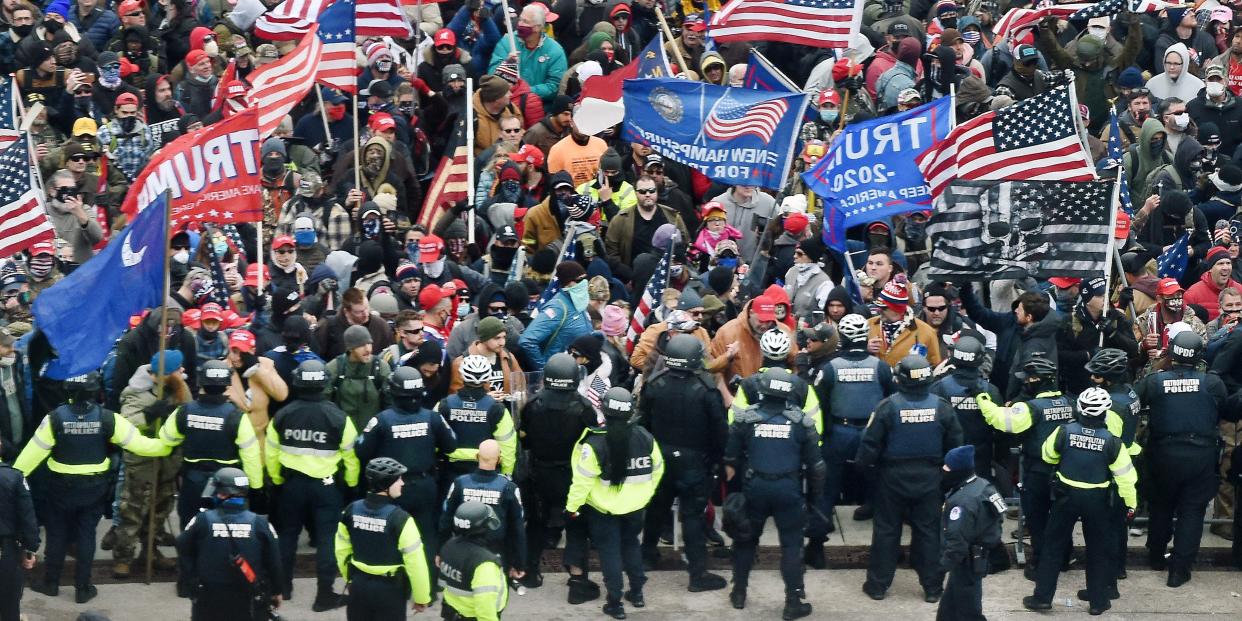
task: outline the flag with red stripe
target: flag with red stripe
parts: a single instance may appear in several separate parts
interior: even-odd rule
[[[667,286],[670,270],[670,266],[675,240],[670,240],[669,245],[658,263],[655,271],[648,282],[638,305],[631,318],[626,340],[627,353],[632,353],[634,348],[645,329],[648,316],[659,303]]]
[[[216,89],[212,96],[211,107],[213,111],[219,110],[226,98],[225,95],[227,84],[236,79],[236,59],[230,59],[224,72],[218,81]]]
[[[0,130],[0,136],[10,144],[0,154],[0,257],[8,257],[39,242],[49,242],[55,239],[55,230],[49,219],[42,203],[43,192],[31,163],[29,140],[24,133],[13,130]]]
[[[329,0],[286,0],[257,19],[254,26],[254,33],[265,39],[273,41],[297,40],[310,31]]]
[[[975,118],[954,128],[945,139],[918,156],[915,160],[935,197],[940,195],[953,179],[981,180],[1022,180],[1081,181],[1097,179],[1095,169],[1081,139],[1080,118],[1072,82],[1013,105]]]
[[[1043,6],[1035,9],[1017,8],[1010,9],[993,27],[994,33],[999,37],[1004,37],[1020,30],[1037,26],[1047,16],[1068,17],[1077,12],[1092,7],[1093,3],[1078,3]]]
[[[308,33],[291,53],[274,62],[255,69],[249,76],[252,88],[248,96],[249,105],[258,109],[260,134],[265,139],[277,128],[281,120],[306,94],[314,86],[317,67],[322,59],[323,43],[316,33],[318,25],[314,23]]]
[[[20,116],[20,94],[16,85],[13,80],[6,77],[0,77],[0,130],[11,130],[17,126],[16,121]],[[16,141],[20,134],[15,131],[0,131],[0,150],[5,149]]]
[[[847,48],[851,37],[859,32],[863,14],[863,0],[732,0],[712,17],[710,27],[711,39],[717,42],[769,40],[823,48]]]
[[[467,147],[464,118],[459,118],[455,125],[452,136],[436,169],[430,186],[427,191],[426,196],[418,221],[430,230],[441,215],[457,202],[468,198],[469,186]]]
[[[355,12],[356,16],[356,34],[362,36],[390,36],[402,38],[410,37],[411,32],[409,24],[405,17],[398,0],[357,0]]]
[[[355,0],[337,0],[320,15],[318,35],[323,42],[323,51],[316,75],[316,82],[343,92],[354,93],[357,89],[357,77],[361,70],[357,66],[354,30]]]

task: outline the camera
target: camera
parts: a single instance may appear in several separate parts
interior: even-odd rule
[[[71,197],[76,198],[79,194],[76,189],[69,187],[61,187],[56,189],[56,193],[55,198],[60,201],[64,202]]]

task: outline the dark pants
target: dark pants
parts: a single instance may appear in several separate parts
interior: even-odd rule
[[[812,511],[809,517],[806,532],[808,538],[812,544],[822,544],[827,538],[831,525],[827,520],[831,520],[835,506],[846,484],[847,473],[856,469],[853,465],[864,429],[835,423],[820,449],[827,468],[824,484],[824,491],[816,505],[823,517]]]
[[[1043,468],[1033,469],[1029,458],[1025,458],[1020,501],[1021,507],[1031,540],[1029,564],[1037,565],[1039,556],[1043,549],[1043,542],[1052,505],[1051,473]]]
[[[1061,568],[1066,559],[1067,544],[1071,541],[1075,524],[1081,519],[1086,548],[1086,583],[1091,607],[1106,608],[1109,604],[1109,588],[1116,564],[1112,557],[1116,549],[1115,539],[1109,530],[1115,523],[1112,499],[1116,493],[1107,488],[1083,489],[1066,486],[1058,483],[1037,568],[1037,577],[1034,597],[1042,602],[1050,602],[1054,596]]]
[[[280,516],[278,532],[282,565],[286,576],[285,595],[292,594],[293,569],[299,536],[305,524],[316,542],[316,563],[317,583],[320,590],[331,590],[337,571],[334,553],[334,542],[338,519],[343,508],[343,496],[335,484],[325,485],[321,479],[311,478],[294,471],[285,469],[286,479],[280,489],[276,512]]]
[[[664,449],[665,473],[653,498],[647,509],[642,546],[645,551],[655,552],[658,544],[661,531],[668,518],[674,499],[678,499],[685,553],[687,558],[689,573],[692,577],[706,573],[706,527],[704,516],[713,481],[705,462],[705,455],[701,452],[669,447]]]
[[[24,553],[19,544],[11,537],[0,538],[0,621],[19,621],[20,615],[20,607],[25,579],[25,572],[21,566]]]
[[[583,576],[588,575],[589,563],[589,526],[581,514],[578,519],[568,521],[565,526],[565,545],[563,553],[563,564],[567,570],[571,567],[580,569]]]
[[[622,571],[628,577],[631,590],[640,592],[646,581],[638,536],[643,526],[643,510],[620,515],[604,514],[584,504],[582,512],[587,519],[591,540],[598,552],[609,603],[620,603],[623,592]]]
[[[1233,513],[1233,530],[1232,559],[1236,568],[1242,568],[1242,510],[1239,510],[1235,503],[1235,509]],[[1234,488],[1235,499],[1242,498],[1242,484],[1235,483]]]
[[[523,484],[523,499],[525,503],[527,555],[527,566],[525,570],[529,573],[541,573],[540,564],[543,552],[551,539],[558,538],[562,529],[566,528],[564,513],[568,492],[572,479],[572,472],[567,462],[562,465],[542,463],[532,458],[530,466],[530,475]]]
[[[874,502],[873,533],[866,582],[874,588],[887,591],[896,572],[903,522],[911,525],[910,561],[925,590],[939,590],[943,580],[938,568],[941,507],[943,500],[939,485],[939,468],[928,464],[903,463],[898,465],[882,466],[879,472],[877,493]]]
[[[436,584],[437,569],[433,559],[439,550],[438,533],[438,512],[442,505],[438,500],[438,483],[434,471],[421,475],[406,475],[405,484],[396,504],[409,513],[414,520],[421,537],[433,588]]]
[[[1217,470],[1217,450],[1181,445],[1162,446],[1155,443],[1150,449],[1151,475],[1149,506],[1150,517],[1147,547],[1151,555],[1163,555],[1171,539],[1174,544],[1169,566],[1176,569],[1189,570],[1199,550],[1207,504],[1216,494],[1219,484]]]
[[[754,477],[748,479],[743,487],[746,498],[747,515],[754,533],[754,540],[746,541],[734,540],[733,579],[736,589],[747,589],[749,574],[753,566],[757,547],[767,517],[772,517],[777,528],[781,555],[780,568],[787,595],[803,590],[803,569],[801,551],[802,536],[805,520],[804,500],[798,479],[793,476],[771,480]]]
[[[266,621],[266,615],[260,616],[255,614],[251,607],[251,599],[249,594],[233,585],[217,587],[205,586],[199,588],[192,605],[191,621]]]
[[[987,621],[982,613],[982,579],[985,574],[973,572],[971,559],[968,557],[949,572],[948,579],[937,610],[936,621]]]
[[[1126,562],[1126,557],[1128,553],[1128,525],[1126,521],[1128,510],[1123,501],[1114,492],[1111,510],[1112,521],[1108,527],[1114,543],[1113,559],[1114,563],[1109,582],[1110,591],[1117,586],[1117,579],[1121,572],[1125,570]]]
[[[402,583],[406,581],[403,575],[398,577],[373,576],[359,571],[352,571],[351,575],[350,588],[350,596],[346,612],[346,621],[404,621],[407,617],[408,600],[405,587]]]
[[[47,545],[45,553],[45,582],[59,584],[69,539],[73,536],[76,546],[75,588],[84,588],[91,584],[91,569],[96,549],[96,528],[103,514],[105,504],[111,501],[112,493],[106,475],[74,476],[52,474],[49,478],[49,511],[46,526]]]
[[[198,514],[202,505],[202,493],[214,473],[210,471],[190,468],[184,468],[181,474],[180,489],[178,495],[176,508],[182,530],[184,530],[192,518]]]

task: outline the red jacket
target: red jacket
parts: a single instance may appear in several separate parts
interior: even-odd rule
[[[1219,295],[1223,287],[1219,287],[1213,282],[1210,271],[1202,274],[1199,281],[1186,290],[1184,297],[1184,305],[1197,304],[1208,310],[1208,321],[1216,319],[1220,315],[1219,302]],[[1242,284],[1230,278],[1226,287],[1231,287],[1242,293]]]
[[[545,113],[542,101],[538,95],[533,94],[528,83],[524,80],[520,80],[511,88],[510,97],[511,103],[522,113],[524,129],[528,129],[543,120]]]

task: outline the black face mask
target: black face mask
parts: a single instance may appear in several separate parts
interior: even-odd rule
[[[64,29],[64,25],[59,22],[52,20],[48,19],[43,22],[46,31],[54,34]]]
[[[909,242],[918,243],[924,240],[926,236],[926,222],[915,222],[911,220],[906,220],[904,231],[904,236]]]
[[[119,121],[122,131],[126,134],[130,134],[134,132],[136,128],[137,118],[135,115],[130,117],[120,118]]]
[[[956,16],[951,18],[940,18],[940,25],[945,29],[953,29],[957,28],[957,20]]]
[[[265,176],[272,177],[279,175],[284,168],[284,163],[281,159],[269,158],[262,161],[262,171]]]
[[[510,268],[512,264],[518,248],[501,247],[493,245],[489,252],[492,259],[492,265],[495,269],[506,270]]]
[[[27,36],[31,33],[33,29],[33,25],[22,25],[20,26],[12,26],[11,28],[14,33],[23,38]]]
[[[619,190],[621,186],[624,181],[623,175],[619,174],[607,177],[607,181],[611,189],[615,192]]]
[[[961,471],[942,472],[941,487],[942,492],[947,493],[965,483],[969,478],[975,474],[973,468]]]

